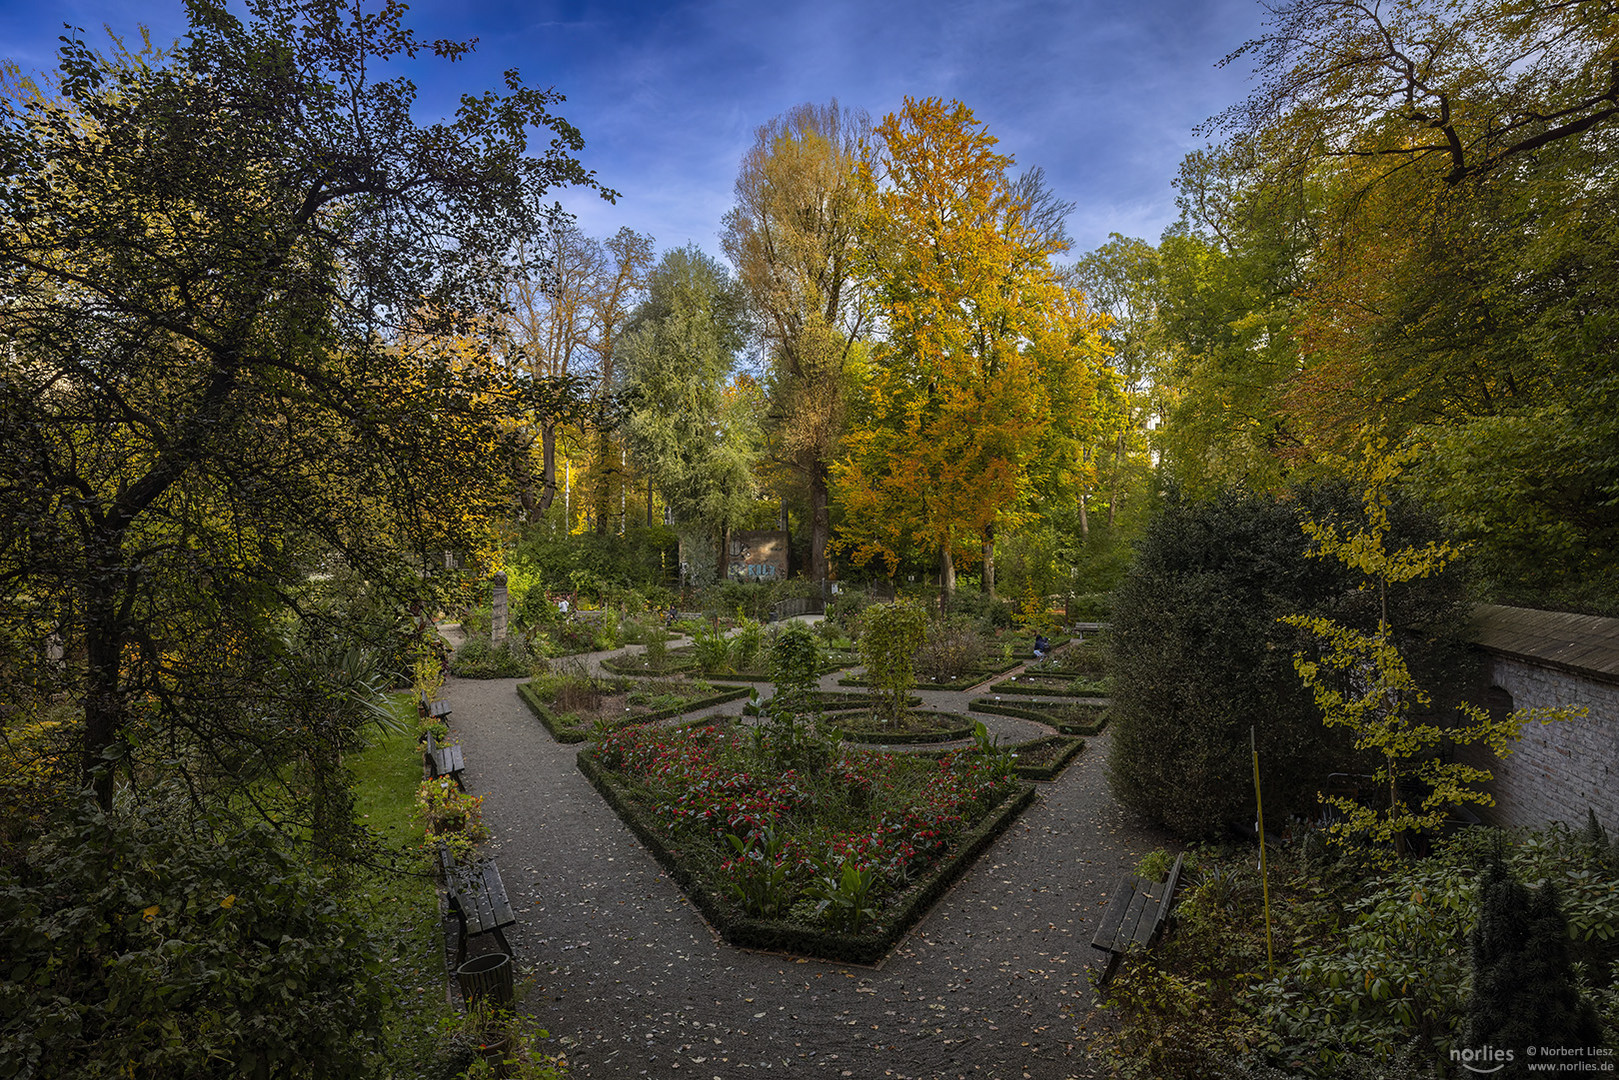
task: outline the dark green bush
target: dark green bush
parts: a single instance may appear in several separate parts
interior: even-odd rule
[[[954,593],[950,603],[950,615],[972,620],[980,633],[991,635],[997,630],[1013,627],[1014,604],[979,591],[963,589]]]
[[[1364,517],[1360,499],[1343,485],[1323,485],[1273,497],[1235,488],[1201,504],[1170,493],[1139,545],[1136,563],[1115,597],[1109,668],[1114,683],[1109,773],[1114,792],[1127,804],[1186,836],[1208,835],[1254,818],[1249,729],[1255,728],[1264,778],[1267,815],[1309,810],[1328,772],[1354,768],[1341,732],[1324,728],[1318,708],[1293,668],[1293,654],[1306,644],[1297,631],[1276,621],[1288,614],[1324,614],[1363,630],[1376,627],[1377,596],[1339,562],[1310,557],[1301,523],[1307,517],[1355,528]],[[1462,667],[1460,645],[1441,636],[1465,624],[1463,592],[1454,572],[1411,582],[1389,592],[1389,613],[1419,683],[1437,690],[1437,671]],[[1393,548],[1435,537],[1432,522],[1410,505],[1397,503],[1391,510]]]
[[[492,678],[516,678],[529,676],[540,659],[522,633],[511,633],[499,644],[492,643],[487,635],[470,637],[455,651],[450,663],[450,672],[458,677],[483,679]]]
[[[148,791],[139,802],[123,796],[109,815],[88,801],[34,847],[24,868],[0,871],[0,1074],[38,1077],[135,1076],[212,1077],[357,1077],[370,1075],[388,1001],[381,963],[382,946],[346,907],[332,883],[302,863],[274,829],[196,816],[181,795]]]

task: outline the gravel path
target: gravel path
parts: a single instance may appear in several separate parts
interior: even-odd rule
[[[1096,1075],[1077,1030],[1092,1005],[1087,970],[1098,955],[1088,946],[1095,922],[1120,872],[1166,840],[1113,802],[1103,776],[1106,736],[1098,737],[989,850],[880,966],[866,967],[745,951],[725,945],[574,766],[578,747],[557,744],[520,701],[513,680],[451,680],[443,693],[454,707],[453,726],[465,750],[467,790],[483,795],[496,853],[519,923],[506,931],[521,970],[532,972],[525,1005],[560,1042],[577,1077],[725,1078],[785,1074],[872,1078],[982,1077],[1049,1080]],[[984,716],[987,725],[1010,742],[1045,732],[1043,726],[1012,718]],[[969,692],[925,692],[928,705],[965,711]]]

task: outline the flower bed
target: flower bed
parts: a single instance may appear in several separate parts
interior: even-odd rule
[[[1094,698],[1107,697],[1111,690],[1105,681],[1087,679],[1083,677],[1052,672],[1035,675],[1025,674],[997,683],[990,689],[994,692],[1005,694],[1021,694],[1041,696],[1068,696]]]
[[[960,678],[944,682],[934,682],[920,675],[916,679],[916,689],[949,690],[957,690],[968,689],[1014,669],[1020,665],[1023,661],[1013,660],[976,668]],[[870,685],[863,675],[838,679],[839,685],[857,687]]]
[[[1021,718],[1049,724],[1065,735],[1096,735],[1105,729],[1109,718],[1107,705],[1080,701],[1052,702],[1015,700],[1015,703],[988,698],[976,698],[969,705],[973,711]]]
[[[1053,781],[1086,746],[1083,739],[1060,735],[1052,735],[1010,748],[1016,758],[1018,775],[1023,779],[1039,781]]]
[[[772,743],[772,734],[758,740],[740,726],[672,729],[643,727],[615,732],[579,755],[580,768],[728,941],[739,946],[774,949],[850,962],[878,961],[1033,797],[1034,788],[1015,779],[1009,757],[966,750],[931,758],[858,750],[817,741]],[[782,753],[791,748],[802,768],[782,768]]]
[[[532,681],[517,685],[518,695],[558,742],[577,743],[592,737],[601,728],[611,730],[627,724],[646,723],[721,704],[747,696],[749,689],[744,687],[716,687],[700,682],[681,683],[673,681],[660,693],[657,688],[639,687],[626,680],[607,681],[593,680],[599,691],[583,702],[559,701],[557,695],[542,695]]]
[[[968,738],[972,733],[974,720],[962,714],[909,710],[897,721],[885,721],[869,712],[841,713],[835,718],[846,739],[852,742],[899,745],[953,741]]]

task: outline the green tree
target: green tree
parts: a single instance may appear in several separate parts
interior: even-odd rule
[[[59,54],[60,99],[36,95],[0,102],[0,151],[9,178],[0,193],[0,473],[0,610],[5,636],[61,632],[84,716],[82,771],[110,807],[116,767],[141,752],[157,768],[193,753],[156,737],[189,729],[205,758],[241,731],[219,717],[250,718],[256,658],[275,651],[287,590],[328,550],[399,586],[420,579],[397,552],[471,547],[474,512],[502,501],[502,420],[554,397],[544,383],[503,380],[475,315],[500,309],[501,280],[489,270],[543,224],[542,193],[561,184],[595,185],[576,159],[581,137],[551,110],[559,98],[508,73],[504,91],[464,96],[453,120],[418,127],[409,80],[372,80],[375,67],[426,48],[454,60],[471,46],[419,40],[403,23],[400,3],[367,12],[332,0],[253,0],[246,25],[219,3],[196,0],[187,39],[162,57],[105,60],[74,39]],[[432,503],[453,493],[468,514],[438,514]],[[529,130],[547,130],[551,141],[530,154]]]
[[[657,484],[686,539],[701,538],[707,553],[703,559],[688,551],[685,556],[702,579],[708,566],[724,576],[727,533],[744,520],[757,498],[754,476],[758,439],[750,382],[733,382],[737,353],[744,341],[745,301],[723,266],[692,245],[667,252],[651,274],[647,297],[627,327],[623,340],[623,359],[630,402],[625,421],[626,436],[641,465]]]
[[[1108,767],[1110,784],[1121,801],[1186,836],[1210,835],[1253,817],[1249,732],[1254,728],[1263,765],[1266,813],[1308,812],[1327,773],[1359,767],[1348,741],[1323,727],[1310,691],[1299,682],[1290,657],[1306,640],[1296,628],[1277,620],[1301,612],[1328,613],[1348,626],[1376,627],[1381,611],[1347,567],[1308,557],[1304,520],[1352,522],[1363,512],[1358,500],[1342,483],[1322,483],[1272,496],[1237,487],[1198,502],[1172,488],[1138,545],[1136,560],[1114,598],[1110,670],[1114,684]],[[1423,674],[1463,662],[1459,651],[1439,634],[1440,627],[1461,624],[1463,595],[1453,574],[1394,586],[1389,593],[1389,615]],[[1390,508],[1397,535],[1415,541],[1431,538],[1434,526],[1404,500]]]
[[[1370,431],[1422,449],[1422,464],[1405,479],[1443,510],[1496,597],[1609,609],[1619,602],[1613,545],[1619,541],[1619,465],[1612,424],[1619,407],[1613,311],[1619,290],[1613,148],[1619,121],[1614,101],[1616,40],[1611,12],[1599,2],[1535,5],[1509,0],[1405,0],[1373,6],[1339,0],[1289,0],[1271,5],[1267,33],[1227,58],[1256,62],[1256,90],[1209,125],[1226,142],[1188,160],[1181,185],[1195,212],[1236,254],[1263,250],[1257,242],[1298,245],[1289,327],[1300,346],[1297,364],[1257,379],[1250,365],[1208,371],[1206,401],[1260,387],[1252,428],[1277,431],[1280,460],[1294,464],[1354,451]]]
[[[829,475],[844,423],[855,352],[871,323],[868,283],[858,275],[858,236],[869,199],[856,174],[863,143],[870,135],[869,117],[833,103],[799,106],[758,129],[753,146],[744,157],[735,186],[736,204],[726,217],[722,243],[750,300],[772,365],[767,378],[772,455],[798,475],[807,490],[810,512],[810,576],[819,583],[828,579],[827,546],[830,536]]]

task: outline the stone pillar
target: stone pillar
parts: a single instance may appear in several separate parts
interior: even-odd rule
[[[495,573],[493,579],[492,602],[491,642],[500,643],[506,637],[508,616],[508,599],[507,576],[505,571]]]

